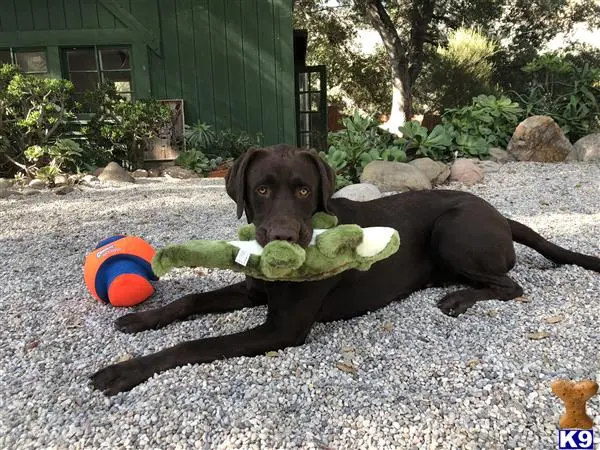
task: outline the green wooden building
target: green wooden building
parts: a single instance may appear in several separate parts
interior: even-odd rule
[[[17,63],[24,71],[71,79],[77,92],[93,89],[103,80],[112,80],[123,95],[133,98],[153,97],[162,100],[183,100],[185,122],[191,124],[200,121],[213,125],[217,130],[229,128],[263,134],[265,144],[284,143],[314,145],[325,124],[326,110],[323,68],[308,68],[304,66],[306,34],[293,31],[292,18],[293,0],[0,0],[0,63]]]

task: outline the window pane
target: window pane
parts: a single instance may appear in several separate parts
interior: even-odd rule
[[[124,92],[131,92],[131,72],[127,71],[118,71],[113,72],[103,72],[103,80],[109,80],[113,82],[117,91],[121,93]]]
[[[299,97],[299,106],[300,112],[303,112],[310,111],[310,94],[306,93],[307,94],[300,94]]]
[[[30,73],[47,73],[47,66],[46,55],[44,51],[28,51],[26,52],[15,52],[16,65],[19,65],[23,72]]]
[[[319,91],[321,88],[321,77],[320,73],[316,72],[314,72],[310,74],[310,90],[313,91]]]
[[[321,102],[321,94],[319,93],[313,94],[315,93],[311,94],[311,111],[319,111]]]
[[[310,131],[310,127],[309,114],[305,113],[301,113],[300,116],[300,130],[303,131]]]
[[[308,91],[309,87],[309,74],[307,73],[300,73],[299,76],[299,90],[302,91]]]
[[[94,72],[85,73],[87,72],[79,73],[75,72],[70,74],[70,79],[74,85],[76,92],[81,92],[93,90],[97,89],[98,85],[98,74]]]
[[[97,70],[95,53],[93,48],[88,49],[82,49],[70,50],[66,52],[67,56],[68,64],[69,71]]]
[[[11,64],[11,55],[9,50],[0,50],[0,64]]]
[[[311,145],[310,138],[310,134],[308,133],[302,133],[300,137],[300,146],[303,147],[309,148]]]
[[[128,49],[100,49],[100,55],[102,63],[102,69],[107,70],[130,69],[130,57]]]

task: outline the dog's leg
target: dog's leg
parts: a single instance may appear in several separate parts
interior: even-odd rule
[[[456,276],[456,281],[464,282],[472,287],[447,294],[438,303],[438,307],[446,314],[455,317],[463,313],[476,302],[490,299],[509,300],[522,295],[523,291],[519,285],[506,275],[514,265],[516,258],[510,228],[504,218],[490,206],[483,204],[475,204],[466,209],[458,208],[444,213],[435,223],[431,238],[432,251],[435,255],[437,270]]]
[[[143,357],[136,358],[106,367],[91,376],[93,386],[108,395],[112,395],[129,390],[157,373],[182,365],[198,363],[207,363],[215,360],[239,356],[253,356],[303,343],[313,325],[324,298],[331,289],[331,283],[320,281],[307,283],[267,283],[266,291],[268,296],[268,312],[266,322],[260,326],[238,333],[186,342]]]
[[[441,311],[450,316],[455,317],[463,313],[470,307],[479,301],[495,299],[500,300],[510,300],[523,294],[523,289],[515,282],[507,276],[498,278],[498,285],[491,285],[485,288],[468,288],[449,293],[439,300],[437,304]]]
[[[189,294],[164,306],[150,310],[126,314],[115,321],[115,328],[125,333],[134,333],[151,329],[158,329],[176,321],[181,321],[191,316],[200,314],[229,312],[247,307],[257,306],[266,304],[266,296],[252,295],[248,290],[244,281],[213,291]]]

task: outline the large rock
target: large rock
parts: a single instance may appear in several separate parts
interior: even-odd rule
[[[545,116],[533,116],[526,119],[518,125],[508,145],[507,151],[519,161],[550,162],[560,162],[565,160],[574,147],[571,144],[565,136],[560,128],[551,117]]]
[[[466,185],[472,185],[482,181],[484,177],[484,172],[475,161],[471,160],[472,159],[459,158],[454,163],[451,168],[450,180],[462,183]]]
[[[373,184],[382,192],[402,192],[416,190],[431,189],[431,183],[425,174],[417,168],[409,164],[389,161],[373,161],[364,168],[361,177],[361,182]]]
[[[91,184],[99,182],[99,178],[93,175],[90,174],[86,175],[80,181],[86,184]]]
[[[36,189],[41,190],[39,189],[44,189],[47,185],[46,181],[39,179],[33,179],[28,183],[28,187],[33,188],[31,189]]]
[[[12,193],[9,189],[5,188],[4,188],[0,186],[0,199],[4,199],[9,197]]]
[[[497,147],[493,147],[489,149],[490,159],[492,161],[502,164],[509,162],[515,161],[515,158],[511,155],[505,150],[501,148]]]
[[[581,138],[573,145],[573,151],[568,155],[567,160],[572,161],[583,161],[587,162],[592,161],[596,162],[600,161],[600,133],[594,133]]]
[[[62,174],[58,174],[54,179],[54,185],[58,187],[67,185],[69,183],[69,179],[66,175]]]
[[[366,183],[360,183],[347,186],[341,189],[333,194],[332,198],[344,198],[349,199],[355,201],[368,201],[376,199],[381,197],[381,193],[377,187],[372,184]]]
[[[98,179],[105,182],[121,182],[134,183],[135,179],[124,169],[116,162],[110,162],[98,176]]]
[[[432,185],[436,185],[444,183],[450,175],[450,170],[449,166],[443,163],[432,160],[431,158],[426,157],[424,158],[418,158],[409,162],[409,164],[419,169],[427,176],[430,181]]]
[[[185,179],[199,178],[199,175],[195,172],[191,170],[178,166],[174,165],[166,168],[163,171],[163,176],[170,178]]]

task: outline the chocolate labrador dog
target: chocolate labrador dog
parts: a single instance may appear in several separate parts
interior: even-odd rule
[[[92,385],[109,396],[129,390],[159,372],[190,363],[206,363],[222,358],[257,355],[270,351],[303,344],[315,322],[348,319],[383,307],[425,287],[458,282],[468,287],[448,293],[437,302],[442,313],[457,317],[477,302],[489,299],[510,300],[523,294],[522,288],[507,275],[516,262],[513,241],[529,246],[557,264],[575,264],[600,273],[600,258],[572,252],[551,243],[525,225],[506,218],[483,199],[465,192],[438,190],[407,192],[366,202],[330,198],[334,190],[335,173],[315,152],[285,145],[251,149],[236,161],[226,181],[227,194],[237,203],[238,219],[245,212],[248,221],[256,225],[258,242],[263,246],[273,240],[285,240],[307,246],[312,236],[311,217],[317,210],[336,214],[341,223],[356,223],[363,227],[384,226],[397,228],[401,241],[400,250],[389,258],[374,264],[368,272],[350,270],[325,280],[309,282],[268,282],[247,277],[245,281],[210,292],[189,294],[165,306],[153,310],[131,313],[117,319],[115,326],[120,331],[130,333],[159,328],[198,314],[219,313],[266,304],[269,311],[263,324],[239,333],[186,342],[156,353],[108,366],[91,376]]]

